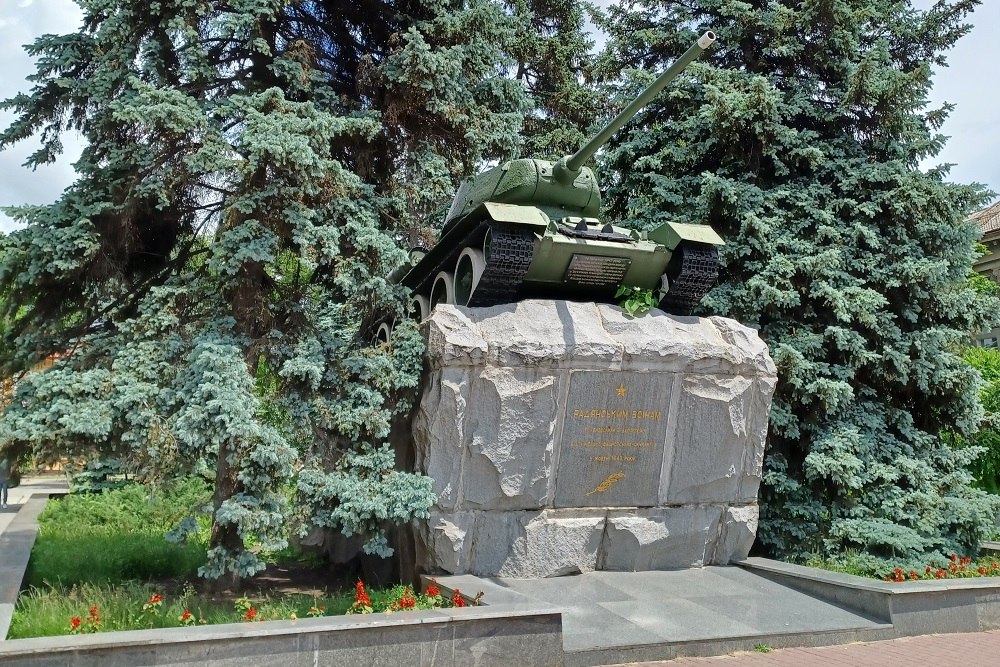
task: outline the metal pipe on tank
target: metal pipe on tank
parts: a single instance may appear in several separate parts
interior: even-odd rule
[[[582,147],[571,156],[562,158],[555,166],[557,178],[564,175],[574,178],[585,162],[589,159],[622,127],[642,108],[647,104],[668,84],[696,58],[715,41],[716,37],[712,31],[707,31],[699,39],[633,101],[615,117],[599,132]]]

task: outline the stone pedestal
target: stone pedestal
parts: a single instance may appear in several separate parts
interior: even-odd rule
[[[640,318],[628,318],[618,307],[602,304],[533,300],[476,310],[439,305],[426,323],[429,373],[413,427],[416,467],[433,478],[437,501],[430,519],[417,530],[417,564],[426,571],[524,578],[554,576],[598,569],[634,571],[722,564],[746,557],[756,533],[758,492],[770,402],[776,379],[776,369],[758,333],[730,319],[671,316],[656,310]]]

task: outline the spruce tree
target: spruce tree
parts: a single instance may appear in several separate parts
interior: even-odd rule
[[[298,512],[302,527],[323,526],[368,536],[366,551],[387,555],[384,527],[424,515],[432,500],[428,479],[397,470],[386,441],[394,418],[406,412],[420,374],[422,345],[415,326],[405,322],[406,293],[385,277],[405,260],[404,245],[479,163],[511,156],[522,144],[523,117],[533,109],[532,97],[512,74],[524,60],[526,16],[497,2],[268,0],[254,2],[81,0],[85,23],[77,34],[43,36],[27,49],[39,61],[31,90],[4,103],[17,119],[0,137],[0,148],[37,135],[42,142],[28,166],[50,162],[60,153],[60,133],[78,130],[86,141],[74,184],[53,204],[12,210],[25,227],[3,240],[0,280],[4,312],[2,374],[19,373],[53,352],[67,354],[52,369],[23,377],[15,400],[0,417],[0,440],[5,448],[72,455],[97,451],[128,456],[150,479],[199,470],[215,480],[210,558],[202,574],[231,582],[264,566],[248,539],[267,552],[285,544],[288,518]],[[398,323],[389,344],[371,346],[371,323],[384,318]]]
[[[994,326],[998,302],[966,287],[978,231],[963,220],[966,213],[985,199],[981,186],[948,183],[946,166],[923,171],[919,164],[937,154],[946,139],[937,132],[950,107],[928,108],[933,68],[946,66],[944,54],[969,28],[963,22],[977,0],[942,1],[922,12],[903,0],[750,1],[696,0],[691,2],[636,0],[611,9],[606,26],[612,36],[599,65],[610,88],[627,96],[644,78],[633,68],[660,70],[708,28],[718,33],[718,43],[666,94],[661,96],[607,152],[603,170],[616,175],[607,197],[614,214],[644,229],[669,219],[712,225],[726,240],[719,283],[703,302],[702,312],[729,316],[758,327],[778,366],[779,382],[773,402],[761,497],[760,543],[771,555],[801,559],[857,552],[871,564],[923,560],[954,551],[972,551],[993,521],[996,502],[970,486],[966,467],[978,450],[949,448],[941,434],[974,430],[980,419],[977,375],[959,357],[971,334]]]

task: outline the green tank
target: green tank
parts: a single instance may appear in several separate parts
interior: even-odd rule
[[[423,320],[439,302],[468,306],[491,306],[533,297],[613,301],[620,285],[650,289],[660,295],[660,308],[676,313],[688,313],[718,279],[718,246],[724,242],[709,226],[667,223],[645,233],[612,225],[601,220],[601,194],[593,171],[582,165],[626,123],[716,39],[711,31],[703,36],[579,151],[555,162],[537,159],[517,159],[501,164],[463,182],[446,216],[438,242],[428,250],[411,252],[411,264],[393,273],[393,279],[412,289],[415,314]]]

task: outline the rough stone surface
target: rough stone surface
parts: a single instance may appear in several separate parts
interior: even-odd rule
[[[468,562],[471,543],[469,539],[474,519],[471,513],[461,513],[443,514],[433,511],[430,518],[419,525],[417,544],[417,558],[426,567],[435,571],[457,572],[463,570]]]
[[[721,537],[716,543],[714,552],[709,563],[721,565],[746,558],[755,539],[758,524],[759,514],[759,507],[755,504],[727,508],[722,518]]]
[[[481,509],[530,509],[543,506],[547,495],[553,445],[554,421],[552,417],[556,410],[558,379],[533,369],[517,369],[489,366],[484,369],[472,383],[477,409],[468,421],[470,431],[462,482],[464,507]]]
[[[668,451],[664,459],[664,471],[661,477],[661,500],[663,504],[694,503],[723,503],[737,498],[741,481],[750,426],[750,409],[753,405],[754,383],[752,378],[724,376],[691,375],[683,377],[679,401],[674,411],[675,429],[668,436]]]
[[[599,570],[640,571],[699,567],[707,563],[706,549],[713,544],[713,538],[718,531],[722,508],[717,506],[699,506],[697,507],[659,508],[635,511],[630,513],[613,512],[608,516],[606,536],[603,542]]]
[[[433,478],[437,500],[431,520],[417,531],[418,564],[426,571],[514,577],[546,577],[599,568],[633,570],[681,567],[744,558],[756,531],[756,503],[776,368],[756,331],[724,318],[675,317],[655,310],[643,317],[629,319],[618,307],[602,304],[532,300],[477,310],[440,305],[425,322],[429,376],[412,426],[415,467]]]
[[[508,558],[497,574],[502,577],[535,578],[557,576],[593,571],[597,568],[597,556],[603,533],[605,521],[603,517],[557,515],[551,512],[545,512],[523,524],[523,532],[513,544]]]

